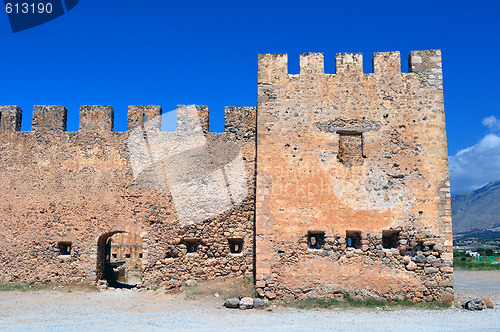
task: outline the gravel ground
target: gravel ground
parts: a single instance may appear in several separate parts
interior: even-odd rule
[[[163,331],[167,330],[182,331],[202,331],[223,330],[256,331],[264,330],[285,331],[323,330],[386,331],[463,331],[480,330],[500,331],[499,308],[479,312],[470,312],[455,308],[443,310],[305,310],[274,307],[272,311],[226,309],[221,306],[221,300],[212,296],[205,299],[186,300],[184,294],[166,294],[162,292],[127,290],[111,290],[96,292],[70,290],[63,287],[55,290],[20,292],[16,291],[0,292],[0,331]],[[455,275],[455,286],[458,301],[475,296],[489,296],[498,308],[500,304],[500,271],[481,271],[477,272],[457,271]]]

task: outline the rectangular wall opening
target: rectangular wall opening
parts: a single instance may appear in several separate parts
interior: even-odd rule
[[[66,256],[71,254],[71,250],[72,242],[66,241],[60,241],[59,243],[58,241],[59,255],[64,255]]]
[[[324,245],[325,236],[325,232],[321,231],[308,231],[308,235],[307,240],[309,250],[310,249],[321,249]]]
[[[361,246],[361,232],[359,231],[346,231],[346,243],[347,247],[352,247],[350,248],[359,249]]]
[[[243,244],[243,239],[241,238],[230,238],[228,240],[230,251],[231,253],[236,254],[240,253],[242,252]]]
[[[398,248],[399,240],[399,231],[389,230],[384,230],[382,233],[382,240],[383,248],[390,249],[394,249]]]
[[[185,238],[184,241],[183,241],[186,247],[187,251],[187,253],[196,253],[198,249],[200,242],[200,240],[199,239],[191,238]]]
[[[362,165],[364,160],[363,151],[363,140],[362,133],[358,132],[347,132],[339,132],[339,147],[338,160],[348,167],[356,165]]]

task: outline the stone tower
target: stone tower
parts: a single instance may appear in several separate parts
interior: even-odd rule
[[[363,73],[362,53],[338,53],[335,60],[335,74],[324,74],[324,56],[320,53],[308,53],[300,55],[300,75],[288,74],[287,54],[260,55],[258,65],[256,236],[256,282],[259,295],[289,299],[309,297],[341,297],[344,292],[365,297],[405,297],[424,300],[449,300],[453,298],[452,253],[452,229],[440,50],[412,51],[409,57],[410,73],[401,73],[400,52],[375,53],[373,57],[373,73]]]

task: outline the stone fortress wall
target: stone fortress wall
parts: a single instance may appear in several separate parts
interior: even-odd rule
[[[20,132],[21,108],[14,106],[0,106],[0,196],[0,282],[92,282],[97,278],[104,279],[106,242],[112,235],[124,232],[139,235],[143,242],[142,266],[143,270],[143,285],[161,284],[171,279],[186,280],[191,278],[210,279],[218,276],[252,274],[253,258],[255,140],[255,107],[226,107],[225,112],[226,120],[224,133],[208,133],[208,108],[204,106],[180,106],[177,111],[178,117],[177,132],[160,132],[160,106],[130,106],[128,112],[128,132],[113,132],[113,108],[109,106],[82,106],[80,112],[80,127],[78,132],[66,132],[66,109],[62,106],[34,106],[33,124],[31,132]],[[149,143],[149,136],[156,135],[171,144],[182,142],[187,131],[194,136],[192,123],[199,123],[196,154],[185,151],[175,151],[177,156],[187,154],[175,166],[185,174],[193,172],[208,174],[222,170],[228,161],[220,159],[221,143],[233,143],[241,151],[249,187],[240,203],[207,220],[194,223],[180,221],[165,177],[157,174],[156,169],[170,165],[155,164],[135,177],[132,168],[131,140],[136,138],[132,133]],[[241,241],[240,253],[231,254],[230,241]],[[61,250],[61,246],[70,246],[69,254]],[[225,154],[226,158],[234,158],[234,154]]]
[[[128,132],[113,132],[113,108],[109,106],[81,106],[79,131],[66,132],[66,109],[62,106],[34,106],[32,131],[20,132],[22,110],[18,107],[0,105],[0,282],[89,282],[106,278],[107,244],[124,232],[141,238],[142,287],[161,285],[171,280],[208,279],[225,276],[254,276],[258,296],[288,300],[310,297],[342,297],[345,291],[360,297],[412,298],[416,300],[453,300],[453,285],[451,214],[440,50],[410,52],[410,73],[401,73],[400,52],[374,53],[373,73],[363,74],[361,53],[343,53],[336,56],[335,74],[325,74],[323,53],[301,54],[299,75],[288,75],[287,54],[260,55],[258,62],[257,107],[226,107],[224,133],[208,133],[208,108],[204,106],[178,106],[177,132],[160,132],[161,108],[153,105],[128,107]]]

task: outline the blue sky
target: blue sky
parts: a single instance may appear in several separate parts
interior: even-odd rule
[[[474,189],[492,180],[500,180],[500,79],[499,55],[500,51],[500,1],[247,1],[212,1],[116,0],[96,1],[82,0],[75,8],[63,16],[41,26],[15,34],[11,32],[6,14],[0,14],[0,29],[2,73],[0,104],[18,105],[23,108],[23,130],[30,130],[32,106],[36,104],[62,104],[68,108],[68,130],[77,131],[79,106],[87,104],[112,105],[115,109],[115,131],[126,130],[126,106],[136,104],[160,104],[165,112],[175,109],[177,104],[207,104],[211,110],[211,131],[222,131],[224,106],[256,106],[256,67],[258,53],[289,53],[290,73],[298,73],[299,52],[325,52],[326,72],[333,73],[335,52],[364,52],[364,71],[371,72],[371,54],[378,51],[400,51],[403,59],[402,70],[408,71],[406,57],[411,50],[442,48],[443,56],[444,86],[452,190],[456,192]]]

